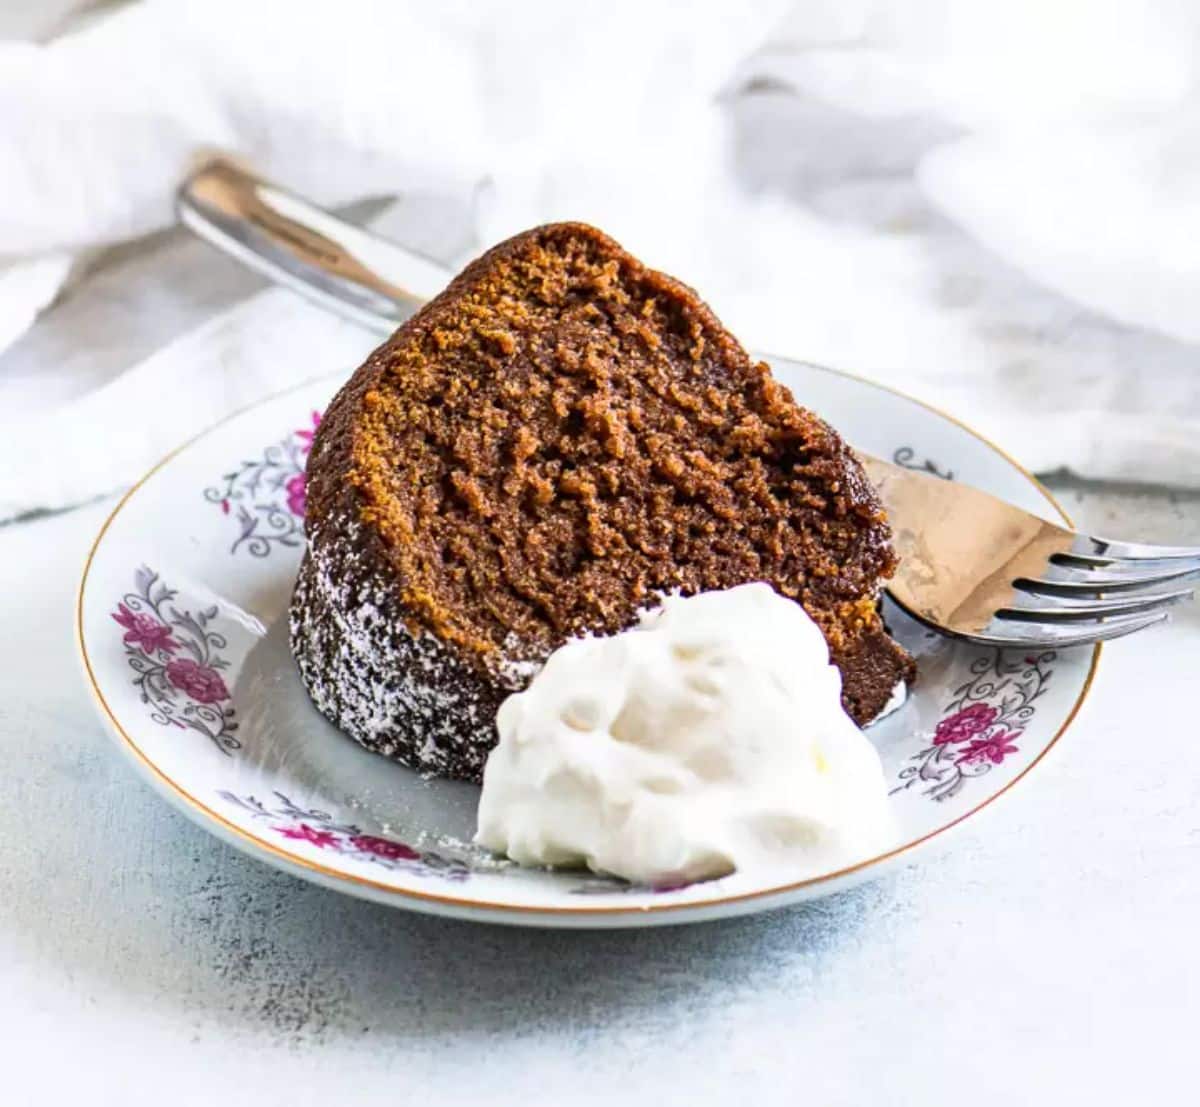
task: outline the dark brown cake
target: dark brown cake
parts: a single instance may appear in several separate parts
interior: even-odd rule
[[[753,362],[690,288],[643,266],[602,233],[581,223],[537,227],[490,250],[376,351],[335,398],[317,434],[308,464],[308,550],[300,570],[291,611],[292,646],[306,687],[320,711],[363,745],[422,771],[477,781],[495,738],[493,717],[506,694],[523,686],[547,655],[572,634],[619,632],[663,591],[697,592],[761,579],[800,602],[822,628],[843,678],[845,707],[860,725],[879,713],[898,681],[912,677],[914,663],[887,635],[876,610],[880,583],[896,566],[883,509],[856,460],[838,435]]]

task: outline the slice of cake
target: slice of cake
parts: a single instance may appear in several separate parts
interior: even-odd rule
[[[880,586],[896,565],[881,504],[849,448],[827,424],[797,404],[762,363],[755,364],[690,288],[639,263],[605,235],[584,224],[555,224],[522,233],[479,258],[369,358],[335,398],[315,437],[308,465],[307,551],[290,610],[292,646],[304,684],[319,710],[361,744],[422,771],[477,781],[495,738],[498,705],[570,636],[619,632],[666,591],[689,594],[761,580],[800,602],[821,628],[843,676],[845,709],[861,725],[881,711],[897,683],[913,676],[913,661],[888,635],[876,610]]]

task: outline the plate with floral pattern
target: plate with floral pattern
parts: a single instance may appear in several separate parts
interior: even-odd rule
[[[120,747],[155,789],[216,836],[279,868],[341,891],[400,907],[485,921],[540,926],[638,926],[703,920],[764,910],[830,894],[911,859],[1010,790],[1042,761],[1076,714],[1094,673],[1100,647],[1058,651],[989,650],[939,638],[892,608],[886,613],[893,632],[918,659],[919,677],[902,707],[867,730],[882,758],[899,833],[895,849],[841,870],[798,881],[785,870],[745,873],[683,887],[643,887],[588,873],[523,868],[495,858],[472,844],[478,787],[428,779],[362,749],[331,726],[310,706],[287,646],[286,609],[304,543],[305,462],[321,412],[341,381],[327,378],[288,391],[230,418],[168,456],[123,498],[102,528],[87,559],[79,592],[77,627],[86,680]],[[1001,451],[946,415],[883,387],[823,368],[770,357],[774,373],[804,403],[828,419],[853,444],[897,463],[975,485],[1053,521],[1066,518],[1047,492]]]

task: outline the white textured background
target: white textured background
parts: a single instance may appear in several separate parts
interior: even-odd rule
[[[113,497],[0,527],[0,1105],[209,1105],[636,1103],[945,1105],[1195,1103],[1194,1035],[1200,1022],[1200,726],[1193,706],[1200,612],[1187,608],[1170,627],[1108,647],[1084,713],[1047,763],[989,815],[971,822],[944,853],[869,886],[806,907],[729,923],[634,933],[561,934],[500,930],[411,916],[323,891],[243,858],[175,814],[136,780],[106,736],[80,679],[70,626],[81,560]],[[1196,299],[1195,14],[1185,3],[980,5],[922,4],[809,4],[807,22],[730,109],[730,151],[750,232],[707,217],[730,209],[691,191],[673,224],[671,203],[621,206],[619,171],[591,179],[589,165],[550,164],[545,204],[582,200],[627,222],[634,245],[709,291],[751,344],[871,373],[916,390],[991,431],[1029,463],[1200,487]],[[147,422],[181,439],[190,413],[147,402],[84,436],[88,396],[180,333],[256,291],[259,282],[168,231],[102,256],[0,359],[0,484],[21,492],[45,475],[13,443],[78,449],[80,470],[103,467]],[[1200,543],[1200,493],[1059,479],[1052,484],[1076,520],[1102,533]],[[413,244],[453,257],[472,248],[465,208],[428,196],[400,207],[393,226]],[[52,257],[17,297],[0,269],[0,321],[12,321],[58,279]],[[47,34],[73,0],[0,6],[0,35],[36,14]],[[534,203],[529,187],[511,184],[488,217],[498,228]],[[216,42],[230,31],[219,17],[245,5],[215,2],[196,10]],[[0,153],[22,154],[0,79]],[[0,65],[0,78],[23,79],[25,55]],[[38,230],[5,207],[14,235]],[[99,90],[119,100],[121,68]],[[700,122],[671,141],[712,135]],[[256,380],[230,373],[230,395]],[[44,481],[59,493],[72,473]]]

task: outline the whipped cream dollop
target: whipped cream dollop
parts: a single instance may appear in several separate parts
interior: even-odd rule
[[[885,851],[895,840],[879,755],[841,706],[841,680],[821,632],[801,607],[761,582],[686,597],[668,596],[633,628],[613,636],[575,638],[554,652],[526,690],[508,697],[498,712],[499,743],[486,764],[475,841],[524,865],[581,866],[649,885],[683,883],[759,867],[784,868],[797,879],[840,868]]]

